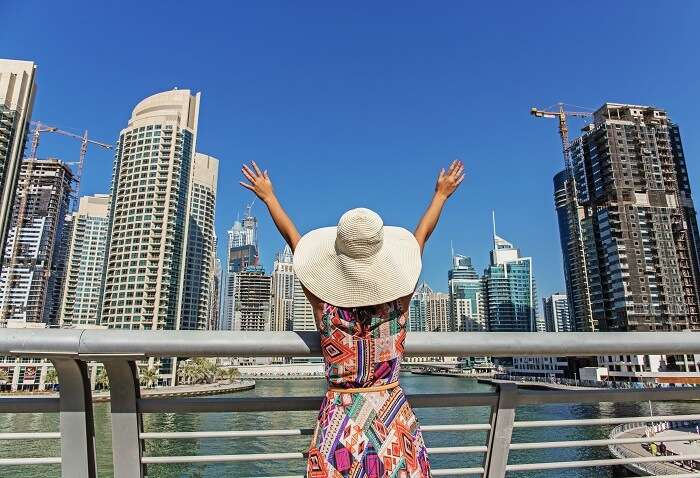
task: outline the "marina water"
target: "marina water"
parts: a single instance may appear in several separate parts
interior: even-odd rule
[[[166,432],[263,429],[311,428],[315,425],[317,412],[295,412],[174,414],[164,413],[144,415],[144,430]],[[193,440],[148,440],[145,454],[154,456],[173,455],[261,453],[305,451],[310,441],[309,436]],[[148,465],[148,478],[238,478],[303,474],[304,464],[301,460],[265,462],[158,465]],[[519,407],[515,420],[537,420],[603,418],[626,416],[650,416],[649,403],[561,404]],[[402,374],[401,383],[408,394],[471,392],[487,392],[493,389],[472,379]],[[602,439],[608,438],[609,426],[541,429],[515,429],[512,442]],[[611,458],[606,447],[511,451],[510,463],[582,460]],[[240,393],[235,396],[322,396],[326,383],[322,380],[258,380],[255,390]],[[489,407],[470,407],[466,408],[417,409],[416,412],[422,424],[488,423]],[[100,478],[111,478],[112,455],[109,404],[95,404],[97,451]],[[0,414],[0,432],[58,431],[58,414]],[[0,458],[40,456],[60,456],[59,440],[14,441],[4,441],[0,450]],[[425,432],[428,446],[484,445],[485,432]],[[508,477],[563,477],[570,478],[623,476],[608,468],[583,468],[523,473],[509,473]],[[60,478],[59,466],[54,465],[4,467],[2,476],[17,478]],[[431,462],[433,468],[479,466],[483,458],[480,454],[456,454],[452,455],[432,455]],[[700,403],[682,402],[657,402],[652,404],[654,415],[700,413]]]

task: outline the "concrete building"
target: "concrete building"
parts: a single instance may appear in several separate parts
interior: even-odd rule
[[[77,211],[73,216],[73,232],[69,243],[59,322],[60,327],[94,325],[98,323],[109,222],[109,206],[110,196],[105,194],[81,197]]]
[[[426,310],[426,331],[433,332],[446,332],[450,331],[450,306],[449,295],[441,292],[434,292],[428,296]]]
[[[174,90],[156,94],[141,101],[134,109],[127,126],[121,131],[113,171],[111,218],[101,323],[112,328],[128,329],[171,330],[180,328],[182,296],[185,273],[185,258],[190,216],[188,208],[190,187],[196,143],[200,94],[192,95],[189,90]]]
[[[550,379],[575,378],[575,363],[570,361],[565,357],[554,357],[531,356],[527,357],[513,357],[513,363],[512,367],[508,367],[508,372],[513,375],[518,376],[540,377],[546,380]]]
[[[293,326],[293,313],[295,285],[296,280],[292,265],[293,257],[290,247],[286,245],[284,251],[278,254],[273,266],[271,277],[271,317],[270,330],[275,331],[281,331],[292,330]]]
[[[491,252],[491,263],[484,273],[484,283],[485,305],[489,331],[498,332],[504,331],[515,332],[533,332],[537,330],[537,309],[536,288],[532,270],[532,261],[530,257],[521,257],[518,249],[495,233],[494,226],[494,248]]]
[[[259,258],[257,236],[257,219],[251,214],[251,205],[248,205],[243,221],[235,221],[232,228],[228,232],[227,260],[223,278],[223,290],[221,322],[220,330],[233,330],[233,324],[235,312],[235,286],[236,282],[235,275],[249,267],[258,266]]]
[[[72,173],[65,163],[54,159],[44,160],[28,159],[22,164],[15,203],[12,208],[11,222],[0,275],[0,322],[4,323],[11,319],[26,322],[44,322],[50,325],[57,325],[55,313],[58,309],[56,301],[60,299],[63,278],[60,264],[64,257],[66,236],[71,231],[65,225],[70,199]]]
[[[547,332],[571,332],[575,331],[574,326],[569,313],[569,307],[566,294],[560,293],[556,293],[544,298],[543,299],[544,320]]]
[[[220,301],[221,293],[221,284],[222,268],[220,259],[216,256],[214,263],[214,272],[212,275],[210,291],[210,299],[209,322],[207,330],[219,330],[221,305]]]
[[[700,276],[697,222],[678,125],[671,121],[664,110],[647,106],[607,103],[594,113],[593,121],[571,145],[571,176],[580,210],[578,221],[581,232],[580,247],[584,250],[593,326],[597,331],[647,331],[696,330],[700,328],[700,313],[698,309],[698,280]],[[575,317],[577,323],[585,321],[583,317]]]
[[[450,330],[463,332],[480,331],[486,331],[487,325],[484,305],[484,282],[475,271],[470,257],[459,255],[453,255],[453,267],[448,272],[448,291],[450,299]]]
[[[215,211],[217,191],[218,160],[210,156],[195,152],[193,163],[189,205],[189,222],[186,258],[184,288],[182,299],[182,314],[180,329],[191,330],[208,330],[211,317],[211,308],[219,305],[212,302],[212,290],[215,273],[216,252],[215,225]]]
[[[301,283],[298,278],[295,277],[294,282],[294,295],[292,319],[292,331],[316,331],[316,325],[312,307],[305,294]]]
[[[5,243],[7,239],[17,184],[33,107],[36,88],[35,82],[36,66],[33,62],[0,59],[0,255],[5,251]]]
[[[234,286],[235,294],[233,330],[238,331],[270,331],[270,325],[271,277],[266,275],[261,267],[249,267],[235,274],[234,278],[235,282]]]

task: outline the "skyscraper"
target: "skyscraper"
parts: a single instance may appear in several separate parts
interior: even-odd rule
[[[208,155],[195,153],[193,162],[189,208],[189,221],[184,288],[182,299],[182,317],[179,329],[190,330],[205,330],[209,327],[211,307],[218,307],[218,303],[213,303],[211,290],[216,272],[215,268],[216,254],[215,225],[214,227],[218,171],[218,160]]]
[[[219,258],[215,256],[214,267],[214,272],[212,276],[210,292],[210,302],[208,330],[219,330],[220,322],[220,308],[221,286],[221,279],[222,273],[221,262]]]
[[[556,293],[542,299],[543,300],[544,320],[547,332],[570,332],[575,331],[574,325],[570,317],[568,301],[566,295],[561,293]]]
[[[699,280],[700,276],[697,223],[678,126],[671,121],[664,110],[655,107],[607,103],[594,113],[593,121],[571,145],[571,163],[577,203],[581,209],[578,219],[581,232],[578,245],[584,252],[593,323],[602,331],[642,331],[700,329],[700,313],[698,308]],[[577,325],[584,320],[575,306],[573,312]],[[574,281],[567,277],[567,289],[574,287]],[[565,249],[565,263],[569,260]]]
[[[580,219],[584,216],[584,210],[579,204],[575,188],[575,184],[567,170],[563,170],[554,176],[554,200],[557,213],[563,261],[564,273],[571,320],[576,331],[594,331],[599,328],[592,315],[588,284],[588,270],[585,258]]]
[[[59,298],[63,279],[56,265],[64,251],[60,248],[70,230],[65,225],[73,176],[70,170],[63,162],[54,159],[44,160],[28,159],[22,163],[16,198],[12,210],[9,235],[6,244],[2,270],[0,274],[0,323],[10,320],[19,320],[27,322],[45,322],[55,326],[54,313],[58,308],[55,302]]]
[[[180,325],[183,284],[185,280],[185,258],[190,218],[188,207],[196,140],[200,94],[192,95],[189,90],[174,90],[156,94],[141,101],[134,109],[127,126],[120,133],[113,171],[110,232],[101,319],[101,323],[112,328],[129,329],[178,329]]]
[[[235,286],[236,282],[235,275],[249,267],[258,265],[257,219],[251,214],[252,204],[247,206],[245,216],[242,222],[238,220],[234,222],[232,229],[228,231],[227,265],[224,274],[224,284],[223,307],[221,321],[221,330],[232,330],[235,311]]]
[[[449,294],[441,292],[432,292],[428,297],[426,308],[426,331],[433,332],[449,332],[450,316],[450,307]]]
[[[488,330],[498,332],[502,331],[519,332],[534,332],[537,328],[536,288],[532,272],[532,261],[530,257],[521,257],[518,249],[502,238],[496,235],[494,226],[494,248],[491,252],[491,262],[484,274],[485,305],[488,321]]]
[[[313,309],[305,294],[301,283],[295,275],[294,282],[294,293],[292,325],[292,331],[316,331],[316,326]]]
[[[73,217],[73,231],[68,246],[68,252],[59,321],[60,326],[75,326],[94,325],[98,323],[99,307],[101,298],[102,286],[109,220],[109,204],[110,196],[105,194],[81,197],[78,210]]]
[[[75,213],[66,213],[61,228],[60,240],[57,240],[55,245],[54,258],[49,276],[48,287],[47,308],[44,321],[48,324],[53,325],[60,325],[60,313],[63,301],[63,296],[66,274],[68,268],[69,250],[72,240],[74,232],[74,227]],[[73,197],[69,197],[69,202],[72,198]]]
[[[234,286],[235,294],[233,330],[240,331],[270,331],[271,276],[266,276],[261,266],[251,266],[242,271],[238,272],[234,275],[235,282]]]
[[[448,272],[448,291],[450,299],[450,327],[451,331],[469,332],[474,331],[485,331],[487,327],[484,307],[483,286],[483,281],[476,272],[469,257],[460,255],[453,255],[453,267]]]
[[[293,318],[294,292],[295,280],[296,280],[292,265],[293,257],[290,247],[286,245],[284,251],[278,254],[273,266],[273,270],[271,276],[271,317],[270,330],[275,331],[292,330]]]
[[[20,169],[35,96],[35,78],[36,66],[32,61],[0,60],[0,256],[5,250],[5,243],[7,238]]]
[[[425,282],[424,282],[418,286],[409,303],[408,320],[407,326],[409,331],[416,332],[421,332],[426,331],[428,307],[428,301],[433,292],[429,285]]]

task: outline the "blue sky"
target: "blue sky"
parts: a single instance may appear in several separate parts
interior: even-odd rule
[[[499,233],[532,257],[541,296],[563,288],[560,247],[552,196],[552,176],[563,164],[555,122],[530,118],[528,108],[563,102],[594,109],[606,101],[652,104],[666,108],[681,128],[693,186],[699,185],[696,161],[700,147],[698,105],[700,28],[699,2],[554,2],[397,2],[195,2],[181,8],[170,2],[101,2],[78,0],[66,3],[31,0],[0,0],[0,57],[34,60],[38,65],[38,94],[33,118],[77,132],[86,127],[96,139],[114,142],[136,103],[148,95],[175,87],[202,91],[198,150],[220,159],[217,229],[224,255],[225,231],[251,196],[238,186],[240,163],[254,159],[270,170],[279,196],[301,231],[336,223],[339,216],[350,207],[367,206],[379,212],[388,224],[414,227],[431,195],[437,170],[457,156],[465,161],[469,176],[450,203],[425,253],[423,276],[435,289],[445,290],[451,240],[456,251],[470,255],[481,270],[487,262],[491,239],[491,209],[496,211]],[[86,194],[108,192],[112,162],[110,153],[95,149],[89,153],[81,191]],[[261,258],[269,271],[274,254],[283,244],[261,204],[253,208],[260,219]],[[79,145],[70,139],[45,136],[39,154],[74,161]]]

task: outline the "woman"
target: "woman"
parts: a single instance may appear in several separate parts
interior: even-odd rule
[[[337,227],[327,227],[312,231],[302,237],[276,198],[269,175],[253,162],[251,167],[243,165],[242,172],[248,181],[239,183],[255,193],[267,206],[274,223],[294,253],[293,267],[312,306],[320,337],[329,387],[321,408],[308,456],[307,478],[395,477],[400,478],[429,478],[431,474],[425,445],[418,422],[399,384],[399,368],[403,355],[408,306],[421,270],[421,256],[425,243],[435,228],[445,202],[464,179],[464,164],[457,160],[439,174],[432,201],[413,234],[403,228],[385,226],[377,214],[367,209],[352,209],[342,216]]]

